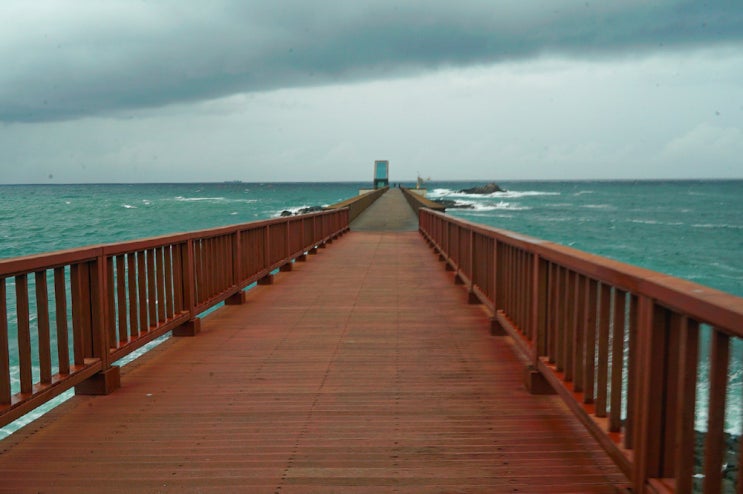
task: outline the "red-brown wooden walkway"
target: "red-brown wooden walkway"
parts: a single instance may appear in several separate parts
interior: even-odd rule
[[[122,388],[109,396],[77,396],[0,444],[0,492],[487,492],[614,492],[626,479],[557,396],[530,396],[522,384],[523,363],[515,356],[510,338],[489,336],[489,317],[480,306],[467,304],[467,296],[416,232],[352,232],[337,240],[304,263],[295,263],[293,272],[277,275],[274,284],[249,290],[245,305],[224,307],[204,319],[202,332],[193,338],[173,338],[122,369]]]

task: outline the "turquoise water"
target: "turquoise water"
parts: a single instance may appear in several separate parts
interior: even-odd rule
[[[0,186],[0,258],[4,258],[95,244],[121,241],[259,220],[278,216],[282,210],[334,203],[358,194],[359,184],[342,183],[330,184],[278,184],[218,183],[212,184],[67,185],[32,185]]]
[[[449,209],[448,213],[468,220],[523,233],[640,266],[681,277],[743,297],[743,181],[645,181],[639,182],[535,182],[501,183],[509,192],[480,196],[457,194],[462,184],[430,184],[428,198],[446,198],[473,205],[475,209]]]
[[[427,184],[430,199],[445,198],[471,205],[475,209],[449,209],[448,214],[469,220],[538,237],[687,279],[743,297],[743,180],[732,181],[564,182],[501,182],[508,191],[487,196],[475,196],[458,193],[460,189],[483,182],[434,182]],[[282,211],[335,203],[356,195],[359,188],[371,185],[366,183],[263,183],[92,185],[28,185],[0,186],[0,258],[4,258],[247,222],[279,216]],[[730,430],[738,433],[743,377],[740,365],[735,365],[731,374],[731,405]],[[743,348],[736,343],[733,357],[738,363],[743,359]],[[9,313],[9,324],[13,335],[14,315]],[[11,429],[0,429],[0,438]],[[699,392],[704,396],[703,381]]]

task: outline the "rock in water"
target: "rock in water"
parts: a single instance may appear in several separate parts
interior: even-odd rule
[[[306,214],[316,212],[324,211],[324,208],[321,206],[311,206],[309,207],[301,208],[294,213],[289,210],[285,210],[280,213],[280,216],[283,217]]]
[[[455,202],[457,201],[446,199],[434,199],[433,203],[435,202],[444,206],[445,208],[450,209],[454,208],[459,209],[474,209],[474,205],[470,204]]]
[[[498,184],[494,183],[488,183],[490,184],[460,190],[459,193],[474,194],[480,194],[482,195],[487,194],[491,194],[495,192],[505,192],[505,189],[502,189]]]

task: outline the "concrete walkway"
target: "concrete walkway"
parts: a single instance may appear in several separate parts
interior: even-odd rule
[[[391,188],[378,199],[357,218],[351,224],[351,230],[356,231],[373,231],[380,232],[403,231],[417,231],[418,227],[418,219],[415,213],[408,203],[400,189],[396,188]]]

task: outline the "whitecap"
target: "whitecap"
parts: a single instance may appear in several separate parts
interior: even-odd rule
[[[510,191],[494,192],[490,194],[471,194],[458,191],[449,191],[445,194],[440,194],[450,197],[462,197],[482,199],[493,198],[511,199],[536,196],[557,196],[562,194],[559,192],[531,191]],[[435,189],[435,191],[446,191],[449,189]]]
[[[137,206],[127,204],[123,204],[122,207],[126,209],[137,209]]]
[[[430,191],[428,191],[426,195],[432,197],[441,197],[451,195],[455,193],[453,190],[444,188],[437,188]]]
[[[616,206],[608,204],[589,204],[585,205],[581,205],[582,208],[594,209],[611,210],[616,209]]]
[[[190,197],[176,196],[175,200],[188,202],[211,201],[223,201],[226,199],[223,197]]]
[[[695,228],[704,228],[711,229],[715,228],[726,229],[743,229],[743,225],[718,224],[692,224],[691,226]]]

